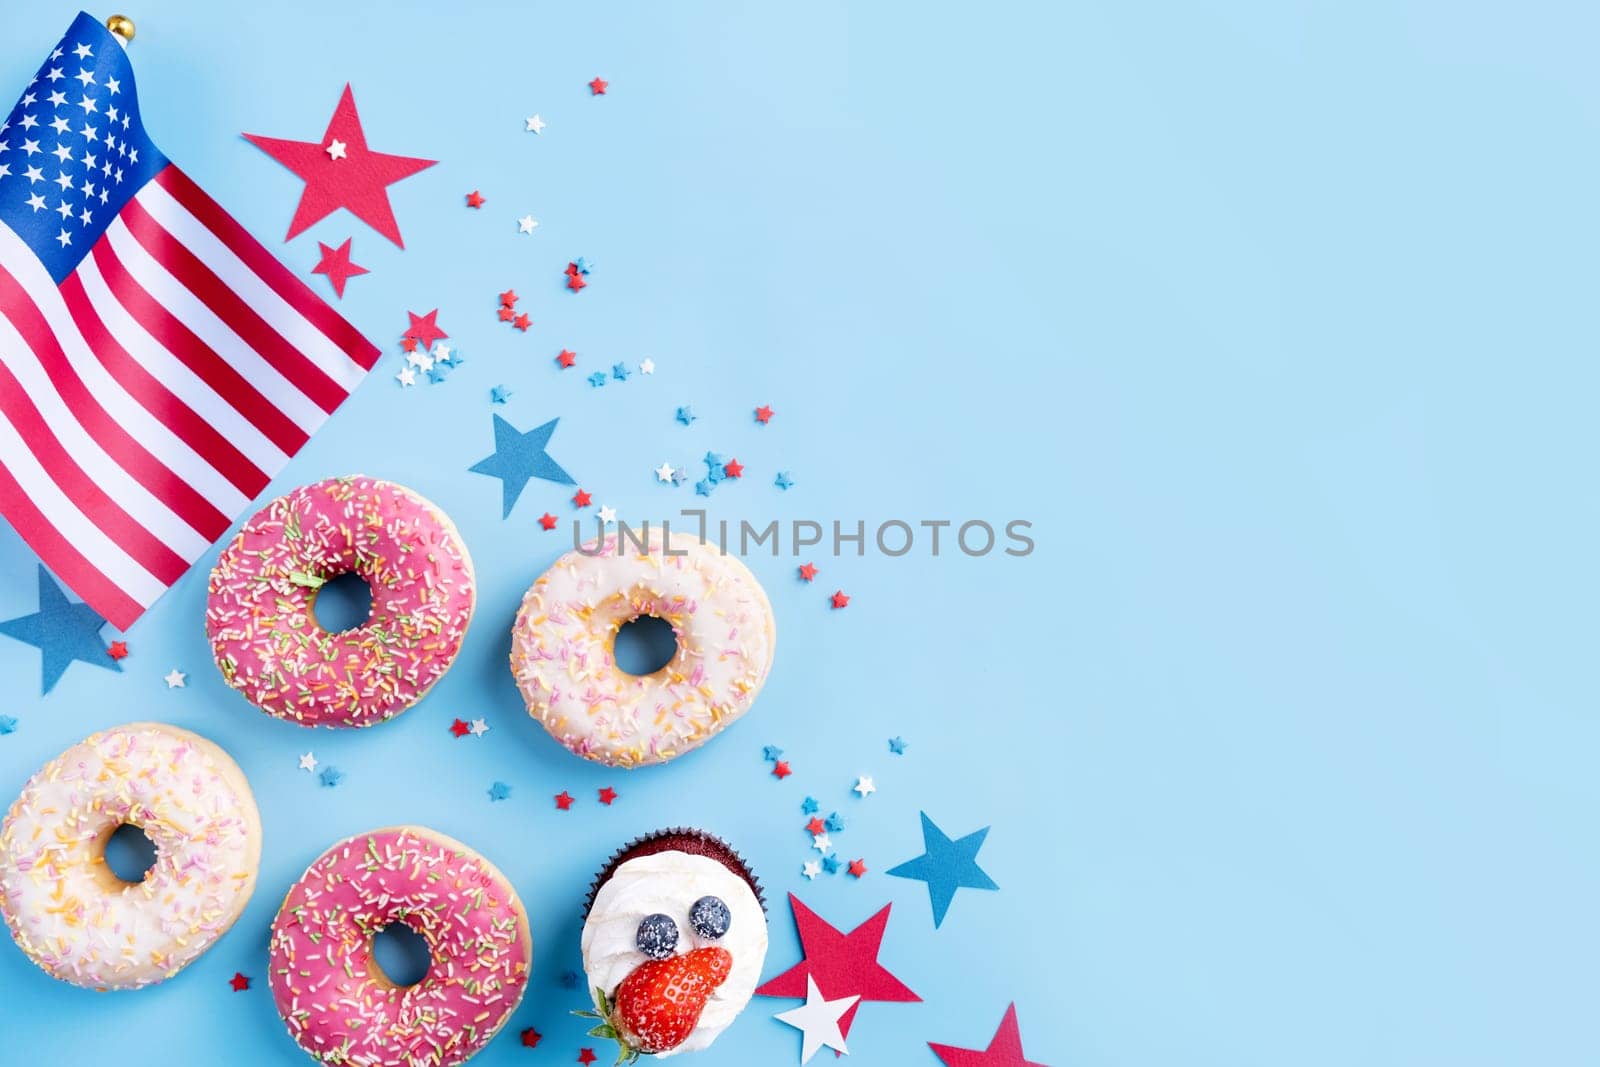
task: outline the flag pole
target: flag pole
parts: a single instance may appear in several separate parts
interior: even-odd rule
[[[134,22],[125,15],[115,14],[106,19],[105,24],[108,30],[125,46],[134,39],[136,31]]]

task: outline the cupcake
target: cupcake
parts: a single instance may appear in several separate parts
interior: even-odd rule
[[[640,837],[613,855],[596,876],[588,898],[581,942],[583,965],[596,1009],[578,1014],[599,1020],[589,1034],[616,1040],[629,1060],[644,1054],[664,1056],[707,1048],[747,1005],[759,980],[767,947],[765,906],[759,882],[736,852],[722,840],[698,830],[675,828]]]

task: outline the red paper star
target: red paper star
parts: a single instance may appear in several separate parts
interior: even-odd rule
[[[831,599],[832,607],[836,609],[841,609],[847,607],[850,601],[850,597],[845,594],[841,590],[832,595]]]
[[[564,790],[555,796],[555,802],[558,809],[562,811],[566,811],[570,809],[575,799],[566,791]]]
[[[471,728],[468,723],[456,717],[450,727],[450,732],[456,737],[461,737],[470,732]]]
[[[578,507],[587,507],[591,505],[592,497],[588,491],[581,489],[576,492],[573,498],[573,503]]]
[[[477,189],[466,195],[466,202],[467,206],[476,209],[481,207],[486,200]]]
[[[588,83],[592,95],[605,95],[609,83],[598,77]]]
[[[248,990],[251,979],[237,971],[234,976],[228,981],[233,991],[241,991]]]
[[[827,828],[823,819],[814,815],[807,824],[806,828],[808,832],[813,835],[824,833]]]
[[[539,522],[544,530],[554,530],[557,524],[558,518],[547,512],[540,517]]]
[[[757,995],[802,998],[807,994],[806,975],[814,976],[818,986],[834,998],[859,995],[861,999],[844,1013],[839,1020],[841,1035],[847,1036],[859,1003],[869,1001],[921,1001],[919,997],[878,963],[877,957],[892,905],[888,905],[848,934],[843,934],[819,917],[791,892],[789,898],[795,918],[804,957],[801,962],[757,989]]]
[[[586,1047],[581,1049],[580,1053],[578,1057],[578,1062],[585,1065],[595,1062],[596,1057],[592,1049]]]
[[[418,346],[416,340],[411,337],[403,337],[401,344],[402,351],[408,353],[415,352]]]
[[[757,421],[763,424],[769,423],[774,414],[773,409],[769,406],[764,405],[755,409],[755,417]]]
[[[809,562],[799,567],[799,574],[804,581],[811,582],[819,571],[814,563]]]
[[[503,306],[498,309],[497,315],[500,321],[505,322],[511,322],[515,317],[516,313],[512,307],[508,306]]]
[[[121,660],[127,657],[128,653],[128,648],[124,641],[118,640],[111,643],[107,649],[107,655],[114,660]]]
[[[425,315],[419,316],[412,312],[407,312],[410,323],[403,337],[416,341],[424,350],[431,348],[434,343],[450,336],[438,327],[436,320],[438,309],[436,308]]]
[[[513,290],[509,289],[499,294],[499,298],[500,302],[503,307],[510,307],[515,305],[519,298]]]
[[[847,869],[850,874],[858,879],[862,877],[867,872],[867,868],[863,859],[858,858],[850,862]]]
[[[985,1050],[973,1050],[930,1042],[930,1047],[936,1056],[948,1067],[1047,1067],[1042,1064],[1026,1059],[1022,1048],[1015,1006],[1013,1002],[1008,1008],[994,1036]]]
[[[306,183],[285,240],[289,240],[343,206],[403,249],[404,245],[387,193],[387,186],[433,165],[436,161],[374,152],[367,147],[351,88],[347,84],[323,137],[319,142],[303,142],[246,134],[246,138],[303,179]],[[334,159],[328,150],[336,139],[344,145],[343,158]]]
[[[533,1048],[537,1047],[542,1037],[542,1036],[535,1028],[529,1027],[522,1030],[520,1034],[521,1043],[524,1047]]]
[[[363,275],[369,272],[367,268],[354,264],[351,260],[351,247],[353,238],[348,238],[336,249],[319,241],[318,246],[321,258],[311,273],[319,273],[327,275],[337,295],[342,298],[346,283],[350,277]]]
[[[588,285],[583,279],[582,275],[578,273],[570,273],[567,278],[567,287],[574,292],[580,291]]]
[[[569,368],[574,365],[576,358],[576,353],[568,350],[563,349],[558,355],[557,360],[562,368]]]
[[[569,277],[575,276],[581,273],[581,272],[576,262],[569,262],[564,272]]]
[[[724,472],[726,476],[733,478],[741,478],[744,468],[744,466],[738,462],[736,458],[724,465]]]
[[[770,774],[781,780],[791,774],[792,772],[788,762],[784,760],[776,760]]]
[[[598,791],[598,796],[601,803],[609,806],[619,796],[613,788],[608,786]]]
[[[523,313],[518,315],[513,319],[513,324],[519,331],[526,332],[531,325],[532,321],[530,315]]]

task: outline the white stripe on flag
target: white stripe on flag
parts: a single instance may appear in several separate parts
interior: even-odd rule
[[[156,181],[145,184],[135,198],[164,229],[186,247],[274,329],[348,393],[361,383],[367,372],[249,268],[238,256],[180,204]]]

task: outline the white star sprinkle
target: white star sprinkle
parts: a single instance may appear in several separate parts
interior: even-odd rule
[[[871,777],[867,776],[859,776],[853,790],[863,798],[876,791],[876,787]]]
[[[664,462],[661,466],[655,469],[655,474],[660,482],[667,483],[671,483],[675,470],[668,463]]]
[[[429,354],[420,350],[411,352],[407,356],[407,363],[411,366],[424,373],[432,369],[434,361]]]
[[[435,344],[432,350],[431,355],[435,362],[442,363],[449,363],[451,360],[452,349],[441,342]]]
[[[830,1001],[824,998],[813,976],[808,973],[805,1005],[775,1015],[776,1019],[800,1030],[803,1037],[800,1063],[805,1065],[824,1045],[841,1053],[848,1053],[838,1020],[861,998],[859,994]]]
[[[539,224],[531,215],[526,215],[517,220],[519,232],[528,234],[532,234],[534,230]]]
[[[168,689],[186,687],[186,674],[175,668],[163,677]]]
[[[415,371],[412,367],[408,366],[401,369],[401,371],[395,375],[396,380],[404,387],[414,386],[416,381]]]
[[[338,160],[347,158],[347,144],[337,139],[332,139],[330,143],[325,149],[331,160]]]
[[[541,134],[543,129],[548,125],[537,112],[525,120],[526,124],[525,132],[532,132],[536,134]]]
[[[318,763],[312,752],[308,752],[299,756],[298,763],[298,768],[313,773]]]
[[[809,880],[813,880],[821,873],[821,864],[819,860],[810,860],[804,864],[802,870],[803,876]]]
[[[826,832],[813,834],[813,848],[822,853],[826,854],[831,849],[831,840]]]
[[[480,737],[487,732],[489,728],[484,718],[472,719],[471,732],[474,736]]]
[[[654,374],[655,366],[653,359],[645,358],[639,365],[639,372],[646,375]]]
[[[616,513],[614,509],[606,505],[602,505],[598,511],[599,518],[602,524],[609,524],[615,521]]]

